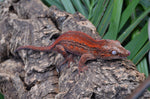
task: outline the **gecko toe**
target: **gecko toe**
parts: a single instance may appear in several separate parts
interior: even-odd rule
[[[81,66],[83,67],[78,67],[79,73],[79,74],[89,69],[88,68],[87,66]]]

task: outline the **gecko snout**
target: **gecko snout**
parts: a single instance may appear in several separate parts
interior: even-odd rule
[[[127,51],[127,56],[131,55],[130,54],[130,51],[128,49]]]

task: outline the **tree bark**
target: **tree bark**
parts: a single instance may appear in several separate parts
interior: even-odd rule
[[[136,66],[130,61],[126,59],[118,60],[110,60],[108,61],[99,59],[90,61],[87,62],[88,70],[78,75],[78,65],[79,57],[75,55],[74,59],[75,61],[70,64],[70,68],[67,67],[68,64],[60,65],[64,59],[61,54],[53,52],[40,52],[29,50],[23,50],[18,53],[14,53],[15,49],[20,46],[26,45],[43,46],[47,46],[52,44],[56,40],[58,36],[67,31],[81,31],[86,33],[96,39],[100,38],[96,32],[96,28],[86,19],[80,13],[70,14],[66,12],[58,10],[55,6],[49,8],[44,5],[40,0],[4,0],[0,5],[0,90],[4,95],[6,99],[51,99],[49,98],[56,99],[124,99],[141,83],[145,78],[144,74],[140,73],[136,70]],[[150,97],[149,91],[146,91],[141,98],[146,98]]]

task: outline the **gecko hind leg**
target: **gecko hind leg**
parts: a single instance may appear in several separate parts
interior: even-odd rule
[[[60,64],[62,65],[66,63],[67,61],[68,63],[68,69],[70,67],[70,63],[73,62],[74,62],[73,55],[71,53],[70,55],[65,58],[65,60]]]
[[[73,55],[71,53],[69,56],[65,49],[62,45],[56,45],[54,49],[56,51],[62,54],[65,59],[64,62],[63,62],[59,65],[62,65],[66,63],[67,61],[68,63],[68,67],[70,67],[70,62],[75,61],[73,59]]]
[[[85,54],[83,54],[80,59],[79,62],[79,67],[78,65],[79,73],[80,75],[80,72],[85,72],[83,71],[88,69],[87,66],[85,66],[86,61],[91,60],[96,58],[91,54],[89,53]]]
[[[57,52],[62,54],[65,59],[68,55],[68,54],[65,49],[62,45],[56,45],[54,49],[53,50],[57,51]]]

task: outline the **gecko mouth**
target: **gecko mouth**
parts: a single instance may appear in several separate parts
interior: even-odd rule
[[[123,56],[121,57],[109,57],[105,58],[107,57],[101,59],[108,60],[113,60],[111,59],[115,60],[126,59],[128,58]]]

